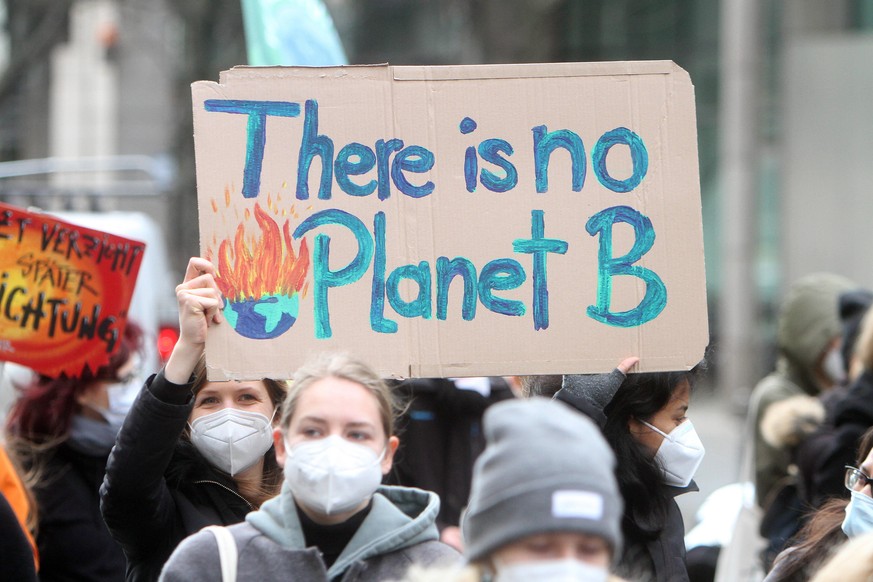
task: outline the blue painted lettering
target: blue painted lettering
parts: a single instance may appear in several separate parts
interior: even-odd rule
[[[312,161],[315,156],[320,156],[322,170],[319,185],[318,198],[326,200],[331,198],[331,186],[332,182],[334,143],[327,135],[318,135],[318,102],[311,99],[305,101],[305,113],[303,135],[299,152],[296,197],[301,200],[307,200],[309,196],[309,174]]]
[[[598,284],[596,305],[588,306],[587,313],[589,317],[606,324],[618,327],[636,327],[657,317],[665,308],[667,301],[667,290],[661,278],[654,272],[644,267],[633,265],[652,248],[655,238],[655,232],[650,219],[634,209],[626,206],[609,207],[593,216],[586,223],[586,230],[592,236],[599,235],[598,268]],[[646,283],[646,293],[639,305],[633,309],[622,312],[610,312],[612,292],[612,278],[619,275],[628,275],[638,277]],[[632,248],[625,256],[614,258],[612,228],[617,222],[623,222],[632,226],[635,234],[635,239]]]
[[[505,192],[515,187],[518,181],[517,168],[507,159],[499,155],[504,152],[507,157],[513,155],[513,148],[507,141],[500,139],[486,139],[479,145],[478,151],[483,160],[493,164],[503,170],[504,175],[502,178],[484,167],[481,172],[481,184],[493,192]]]
[[[402,149],[404,145],[403,141],[399,139],[390,139],[386,141],[381,139],[376,142],[378,196],[380,200],[384,200],[390,197],[390,179],[389,162],[390,154],[398,151]]]
[[[495,297],[491,291],[498,290],[509,290],[519,287],[526,279],[526,274],[521,264],[512,259],[505,258],[491,261],[484,266],[480,274],[479,285],[479,299],[486,308],[496,313],[512,316],[520,316],[525,314],[525,305],[520,301]]]
[[[386,290],[389,303],[399,315],[409,318],[414,317],[421,317],[429,320],[431,316],[431,277],[428,261],[422,261],[417,265],[405,265],[394,269],[388,277]],[[402,298],[399,287],[403,279],[408,279],[416,283],[419,291],[417,297],[411,301],[407,301]]]
[[[300,109],[299,103],[284,102],[212,99],[204,102],[205,111],[248,115],[247,127],[246,150],[242,194],[244,198],[253,198],[258,196],[260,189],[260,182],[266,137],[266,120],[267,116],[286,117],[299,117]]]
[[[564,148],[569,152],[571,160],[572,178],[572,190],[577,192],[583,189],[586,172],[586,163],[584,146],[580,137],[574,132],[564,129],[548,132],[545,125],[541,125],[532,128],[533,135],[535,176],[536,192],[541,193],[548,192],[548,170],[552,152],[558,148]]]
[[[329,265],[330,235],[318,234],[315,238],[315,245],[313,250],[314,312],[316,337],[320,339],[332,337],[330,321],[328,294],[329,289],[350,284],[360,279],[369,267],[374,252],[372,239],[364,224],[356,217],[344,211],[336,209],[330,209],[315,213],[302,222],[294,231],[293,238],[297,239],[315,228],[328,225],[337,225],[347,227],[354,235],[358,244],[358,252],[349,264],[338,270],[331,270]]]
[[[374,331],[382,333],[396,333],[398,328],[397,323],[384,317],[386,256],[385,245],[385,212],[378,212],[374,217],[374,227],[375,253],[373,263],[373,275],[371,291],[371,302],[370,315],[371,327]]]
[[[568,242],[558,239],[544,239],[544,212],[540,210],[531,210],[531,239],[516,239],[513,243],[513,250],[518,253],[524,253],[533,254],[533,286],[534,290],[533,301],[534,326],[536,330],[547,329],[549,325],[549,313],[546,254],[550,252],[564,255],[568,249]]]
[[[592,164],[598,180],[603,186],[615,192],[622,193],[630,192],[637,187],[646,175],[648,166],[648,155],[646,147],[640,137],[632,131],[624,127],[619,127],[603,134],[594,147],[592,153]],[[630,151],[633,170],[631,176],[623,180],[618,180],[610,176],[606,167],[606,161],[607,155],[612,147],[620,144],[627,145]]]
[[[370,148],[362,144],[353,142],[343,147],[338,154],[334,166],[335,178],[337,183],[344,192],[353,196],[367,196],[376,190],[376,180],[371,180],[365,184],[358,185],[350,179],[349,175],[362,175],[372,170],[375,165],[375,155]],[[356,158],[355,162],[351,158]]]
[[[450,282],[457,276],[461,276],[464,281],[464,286],[462,306],[462,316],[464,320],[470,321],[475,317],[477,301],[477,283],[476,268],[470,260],[462,257],[457,257],[450,260],[446,257],[439,257],[436,262],[437,288],[437,303],[436,312],[437,319],[443,320],[447,319],[447,308]]]
[[[427,172],[433,168],[434,162],[434,156],[432,152],[420,146],[413,145],[405,148],[396,155],[391,166],[391,174],[392,180],[398,189],[404,194],[413,198],[421,198],[433,192],[434,184],[431,180],[420,186],[412,185],[403,174],[404,171],[418,173]]]

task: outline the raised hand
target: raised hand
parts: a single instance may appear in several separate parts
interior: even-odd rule
[[[198,361],[204,352],[208,328],[223,321],[221,310],[223,306],[223,300],[214,278],[215,269],[211,262],[199,257],[193,257],[189,261],[183,282],[176,287],[176,293],[179,311],[180,337],[165,367],[165,376],[171,383],[186,384]]]

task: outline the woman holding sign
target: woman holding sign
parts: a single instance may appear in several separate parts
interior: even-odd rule
[[[183,538],[209,525],[228,525],[242,521],[246,515],[278,492],[282,477],[272,449],[273,422],[286,391],[286,384],[268,379],[245,382],[210,382],[206,380],[204,354],[208,327],[220,323],[222,300],[214,279],[212,263],[195,257],[189,263],[184,281],[176,289],[180,317],[180,337],[164,369],[148,380],[133,405],[109,459],[101,492],[101,510],[112,534],[121,545],[128,560],[127,580],[156,580],[167,558]]]
[[[693,383],[703,366],[684,372],[624,374],[637,362],[634,358],[623,361],[610,375],[569,375],[564,377],[562,389],[554,396],[598,421],[617,458],[616,476],[626,506],[622,526],[625,544],[616,572],[625,578],[677,582],[689,579],[685,561],[684,524],[675,496],[697,490],[693,477],[703,458],[704,448],[687,414]]]
[[[397,405],[394,394],[368,365],[345,355],[323,354],[298,369],[282,408],[279,426],[275,431],[276,457],[284,469],[285,484],[280,495],[246,517],[246,523],[198,533],[181,544],[170,559],[162,575],[163,582],[222,580],[223,565],[228,555],[238,555],[235,572],[240,580],[377,581],[401,579],[410,565],[456,564],[461,558],[453,548],[439,541],[436,518],[440,507],[437,494],[413,488],[379,485],[390,469],[400,440],[393,434]]]

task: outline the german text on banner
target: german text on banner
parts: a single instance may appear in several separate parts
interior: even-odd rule
[[[127,312],[145,248],[143,243],[71,224],[42,213],[29,211],[0,203],[0,360],[16,362],[49,376],[79,376],[107,364],[120,339],[127,320]]]

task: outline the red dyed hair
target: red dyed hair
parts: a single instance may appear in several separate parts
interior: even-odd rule
[[[110,357],[108,364],[99,368],[94,373],[87,366],[81,377],[67,378],[36,377],[31,383],[19,388],[20,395],[10,411],[7,420],[7,430],[11,436],[37,443],[47,443],[66,437],[69,431],[73,415],[79,410],[76,397],[95,381],[118,381],[118,371],[136,353],[140,351],[144,334],[142,328],[133,321],[128,320],[118,348]]]

